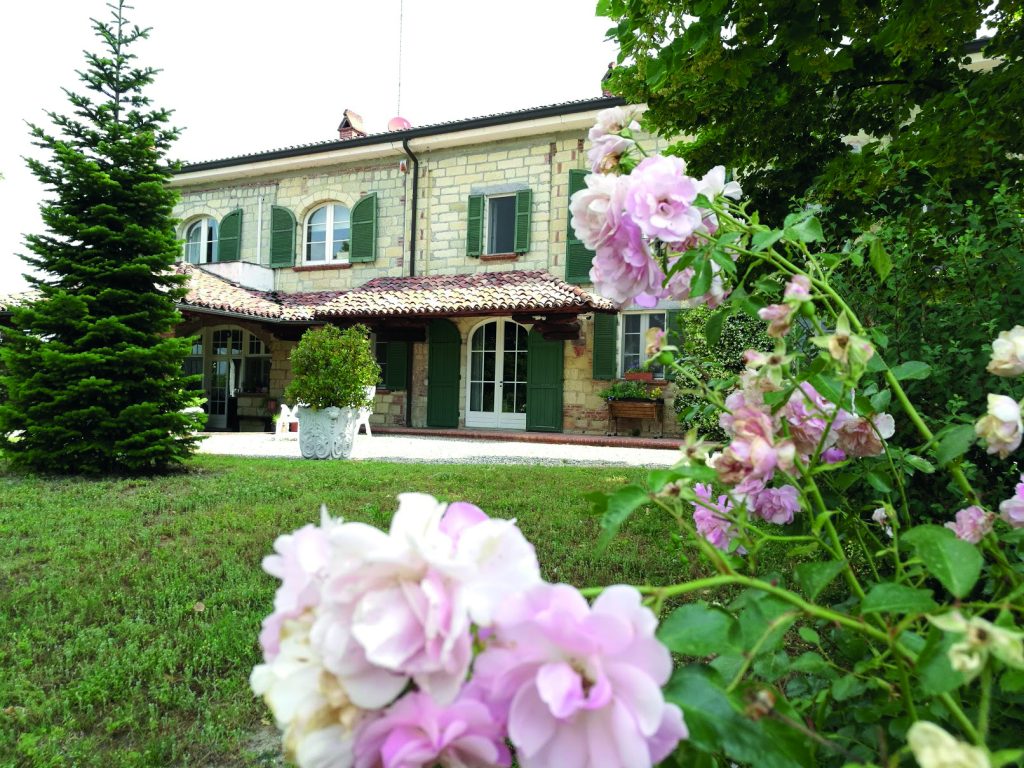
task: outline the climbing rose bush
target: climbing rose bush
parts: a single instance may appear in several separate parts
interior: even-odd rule
[[[590,606],[574,586],[543,583],[533,549],[513,521],[492,519],[471,503],[444,504],[425,494],[402,494],[388,533],[361,523],[346,523],[323,514],[320,526],[309,525],[278,539],[263,568],[282,581],[260,636],[265,661],[252,671],[251,686],[265,700],[283,734],[284,750],[301,767],[453,766],[511,766],[511,745],[520,766],[593,765],[651,766],[669,754],[687,733],[680,708],[664,700],[660,689],[671,676],[671,654],[655,637],[657,619],[634,588],[622,585],[605,590]]]
[[[793,213],[778,230],[761,224],[721,166],[697,177],[681,159],[646,154],[638,141],[637,110],[626,107],[603,112],[591,134],[591,174],[569,204],[577,236],[596,252],[590,276],[597,290],[622,306],[670,301],[714,311],[706,324],[709,347],[729,314],[742,313],[763,323],[776,349],[746,351],[746,370],[714,389],[679,363],[663,334],[646,339],[650,363],[664,366],[720,413],[721,445],[688,433],[676,463],[597,500],[605,542],[643,505],[664,511],[687,581],[666,585],[585,587],[544,583],[532,547],[512,521],[494,520],[470,503],[445,504],[422,494],[403,494],[389,531],[329,518],[277,540],[264,568],[282,581],[260,636],[264,659],[250,677],[282,731],[286,752],[302,767],[522,766],[526,768],[645,767],[659,763],[725,767],[894,766],[997,768],[1024,761],[1024,630],[1024,475],[1020,475],[1024,325],[999,331],[987,371],[998,377],[987,412],[927,424],[901,383],[930,376],[928,364],[889,358],[885,335],[865,324],[829,279],[844,261],[873,270],[883,282],[892,267],[875,239],[868,260],[858,242],[838,253],[823,252],[821,224],[810,210]],[[984,450],[1005,462],[1016,487],[975,488],[971,452]],[[930,475],[949,501],[939,510],[917,507],[905,481],[916,474]]]
[[[682,158],[653,155],[641,146],[635,110],[625,107],[597,119],[602,142],[593,146],[586,186],[570,200],[571,226],[595,255],[590,276],[596,290],[621,306],[651,307],[662,301],[713,309],[705,326],[708,346],[714,348],[725,319],[737,313],[761,320],[776,349],[745,353],[746,371],[714,386],[684,365],[663,338],[649,345],[650,363],[666,367],[687,393],[718,409],[724,442],[713,445],[691,430],[675,468],[653,471],[643,483],[624,487],[598,503],[607,539],[642,505],[656,505],[677,529],[681,560],[705,576],[677,584],[639,588],[657,613],[670,600],[689,599],[664,619],[659,636],[680,660],[664,694],[681,707],[692,735],[677,748],[677,764],[781,766],[828,765],[1002,766],[1022,761],[1024,669],[1024,551],[1024,476],[1020,475],[1024,362],[1024,325],[998,330],[987,370],[997,378],[986,412],[928,424],[909,399],[901,382],[928,378],[931,368],[920,361],[889,359],[885,335],[865,324],[830,279],[848,261],[885,281],[893,267],[878,238],[850,243],[838,253],[824,252],[821,224],[811,210],[793,213],[778,228],[766,227],[742,201],[742,191],[721,166],[696,174]],[[971,454],[983,450],[1010,464],[1007,474],[1022,480],[1014,487],[975,488]],[[949,496],[945,510],[918,508],[906,480],[916,474],[928,474]]]

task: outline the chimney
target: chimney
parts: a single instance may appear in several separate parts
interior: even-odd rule
[[[363,121],[361,116],[349,109],[344,109],[343,118],[338,127],[339,140],[345,140],[365,136],[366,132],[363,129]]]

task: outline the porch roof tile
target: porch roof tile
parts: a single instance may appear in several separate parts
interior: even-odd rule
[[[542,270],[512,271],[458,275],[376,278],[355,289],[344,291],[281,293],[262,292],[248,289],[188,264],[178,264],[177,270],[190,276],[186,305],[276,320],[297,321],[346,317],[359,318],[395,316],[440,316],[456,314],[487,314],[521,312],[563,312],[614,311],[612,302],[565,282]]]

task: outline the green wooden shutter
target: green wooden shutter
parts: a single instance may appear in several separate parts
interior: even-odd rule
[[[403,341],[391,341],[386,344],[386,377],[383,383],[387,389],[398,391],[407,389],[407,379],[408,343]]]
[[[532,191],[527,189],[516,192],[515,201],[515,218],[514,253],[524,253],[529,251],[530,241],[532,198]]]
[[[371,262],[375,260],[376,254],[377,228],[377,198],[376,193],[372,193],[360,199],[353,207],[351,211],[351,244],[349,262]]]
[[[484,195],[470,195],[468,202],[467,251],[467,257],[479,257],[482,252],[483,220],[484,212]]]
[[[616,378],[618,368],[616,354],[618,330],[618,315],[597,313],[594,317],[593,350],[593,379],[609,380]]]
[[[682,329],[681,322],[682,312],[679,310],[670,310],[666,312],[666,340],[667,344],[676,346],[682,351]]]
[[[240,252],[242,217],[242,210],[238,209],[228,214],[221,220],[219,230],[218,256],[217,260],[221,262],[236,261],[240,259]]]
[[[281,206],[271,205],[271,214],[270,266],[275,268],[292,266],[294,262],[296,231],[296,220],[290,209]]]
[[[437,319],[431,322],[428,333],[427,427],[458,427],[461,337],[458,330],[449,320]]]
[[[527,376],[526,428],[530,431],[555,432],[563,432],[564,340],[546,340],[536,330],[532,330],[528,337]]]
[[[576,236],[571,224],[571,211],[567,220],[567,241],[565,278],[567,282],[577,284],[590,282],[589,272],[591,268],[594,252],[586,248]],[[569,171],[569,196],[586,187],[585,179],[589,172],[582,169],[574,169]]]

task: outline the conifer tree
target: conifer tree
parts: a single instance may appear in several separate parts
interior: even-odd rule
[[[14,463],[40,471],[76,474],[160,472],[181,461],[195,451],[198,417],[182,411],[196,399],[195,380],[182,374],[182,362],[191,342],[170,335],[179,318],[174,302],[184,295],[183,278],[170,270],[179,252],[171,211],[177,195],[166,186],[172,170],[164,158],[178,131],[169,125],[169,111],[153,108],[144,92],[158,70],[136,66],[130,47],[150,32],[128,22],[124,0],[109,4],[111,20],[91,22],[103,48],[99,54],[85,52],[87,67],[78,73],[85,92],[66,91],[72,109],[69,115],[47,112],[54,130],[30,124],[34,143],[46,151],[48,160],[28,160],[29,167],[47,188],[48,197],[40,206],[46,232],[27,236],[25,261],[42,272],[40,277],[27,276],[39,297],[14,312],[0,351],[6,370],[7,402],[0,406],[0,435],[21,432],[5,449]]]

